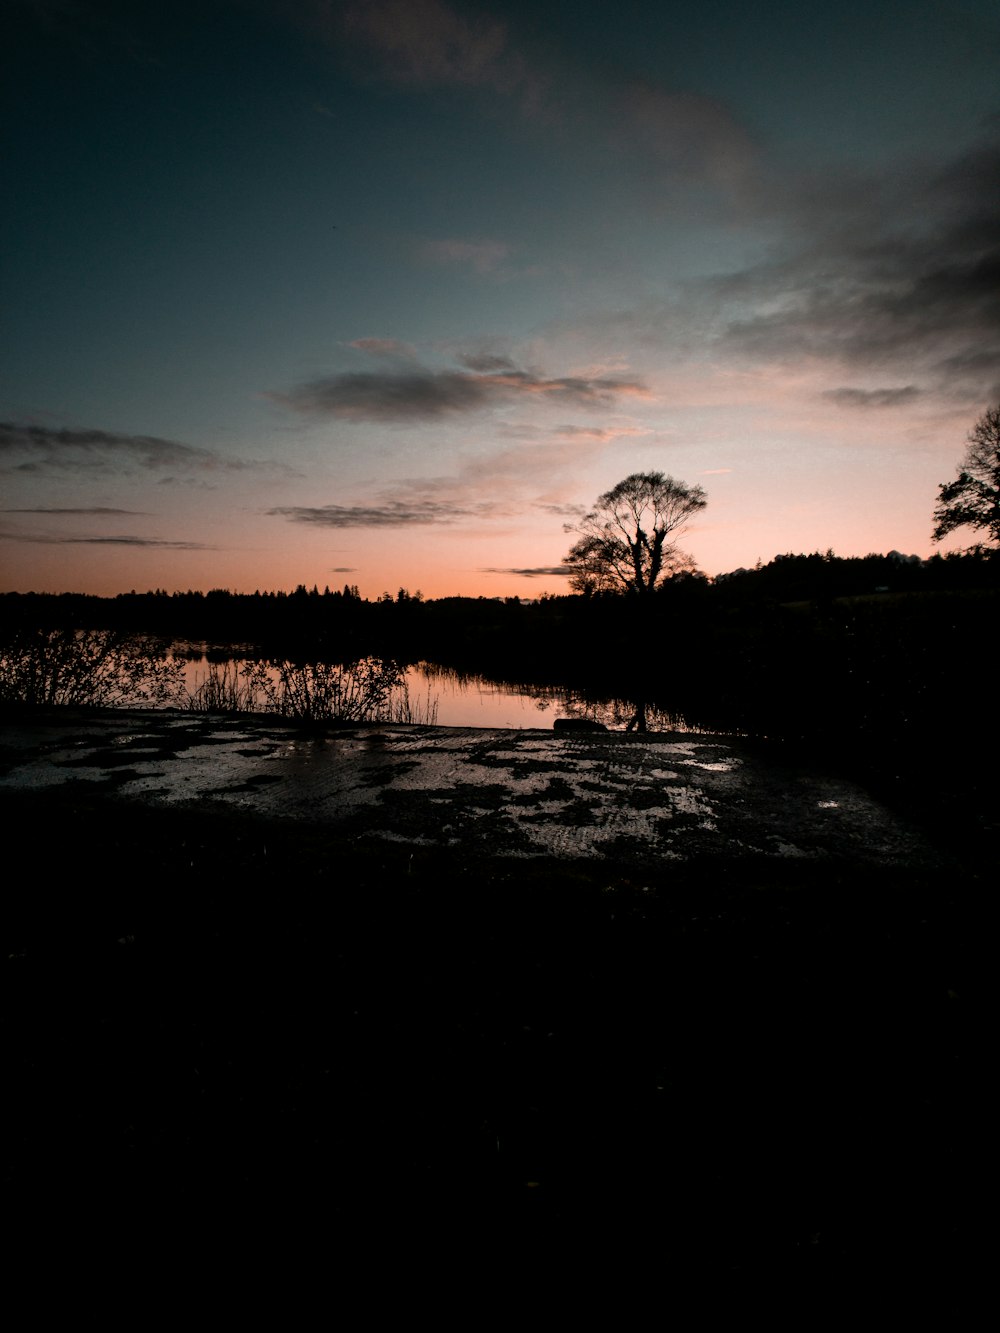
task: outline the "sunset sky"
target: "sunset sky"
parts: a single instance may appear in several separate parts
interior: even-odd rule
[[[709,576],[792,551],[929,553],[937,485],[954,477],[969,428],[1000,395],[1000,15],[995,0],[595,3],[302,0],[13,0],[4,19],[3,353],[0,368],[0,589],[94,592],[357,584],[367,598],[405,586],[428,595],[536,595],[568,589],[558,564],[574,540],[563,527],[629,472],[658,470],[706,489],[708,504],[681,543]],[[940,549],[970,544],[967,530]]]

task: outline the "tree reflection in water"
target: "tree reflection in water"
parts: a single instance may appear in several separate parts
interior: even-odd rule
[[[436,664],[425,662],[409,669],[439,692],[438,722],[443,725],[462,725],[468,722],[454,720],[459,715],[467,717],[461,706],[480,705],[484,717],[488,714],[504,715],[506,710],[497,701],[517,701],[522,709],[533,708],[537,718],[522,725],[550,725],[558,717],[591,721],[604,725],[608,730],[646,732],[710,732],[718,729],[695,723],[679,712],[651,702],[649,694],[636,692],[613,696],[595,691],[583,691],[564,684],[542,683],[510,679],[501,680]],[[492,725],[510,725],[498,719]]]
[[[598,722],[611,731],[712,733],[727,729],[700,723],[665,705],[650,686],[625,688],[618,692],[584,689],[562,682],[542,682],[511,678],[500,678],[425,660],[405,667],[402,684],[411,706],[384,714],[379,720],[432,721],[440,726],[519,728],[550,728],[558,717]],[[238,651],[226,660],[225,650],[187,645],[176,655],[184,657],[187,686],[190,693],[205,685],[206,665],[225,662],[231,679],[237,679],[247,662]]]

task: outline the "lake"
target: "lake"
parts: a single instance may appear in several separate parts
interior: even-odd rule
[[[405,668],[404,686],[395,693],[399,704],[408,704],[414,722],[453,727],[471,727],[527,729],[534,728],[551,729],[556,718],[571,717],[601,722],[611,730],[625,730],[635,713],[635,701],[586,694],[567,685],[504,682],[462,672],[439,664],[423,662]],[[218,654],[202,655],[188,648],[183,654],[185,686],[192,695],[205,683],[214,657],[216,667],[242,668],[246,659],[229,659],[227,663],[218,662]],[[650,707],[646,709],[647,728],[658,731],[704,732],[712,729],[695,725],[678,713]]]

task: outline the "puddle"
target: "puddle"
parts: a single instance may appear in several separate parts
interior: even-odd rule
[[[794,772],[741,749],[738,739],[699,740],[668,734],[582,733],[576,734],[407,726],[360,727],[309,737],[275,721],[111,712],[79,719],[62,714],[47,724],[38,719],[6,728],[0,787],[28,789],[75,783],[160,805],[212,801],[264,817],[318,821],[356,838],[371,836],[421,845],[459,846],[505,856],[554,855],[649,861],[750,853],[784,859],[847,855],[885,862],[928,858],[928,847],[859,788],[821,774]]]

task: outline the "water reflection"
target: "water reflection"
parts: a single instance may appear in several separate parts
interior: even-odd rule
[[[575,719],[599,724],[613,731],[682,732],[696,734],[712,734],[719,729],[697,724],[680,713],[643,699],[602,695],[565,685],[498,679],[463,671],[438,663],[422,662],[406,666],[400,694],[405,696],[415,722],[432,722],[440,726],[527,729],[551,729],[557,718]],[[174,658],[182,663],[185,687],[192,696],[203,686],[210,668],[225,663],[232,672],[241,668],[250,660],[222,646],[184,644],[174,646]]]
[[[502,681],[459,671],[439,664],[420,663],[406,670],[411,694],[418,697],[429,690],[438,701],[437,721],[439,725],[551,729],[557,718],[569,718],[598,723],[614,731],[639,730],[702,733],[711,730],[691,722],[680,713],[655,706],[646,701],[602,696],[568,686],[515,681]]]

